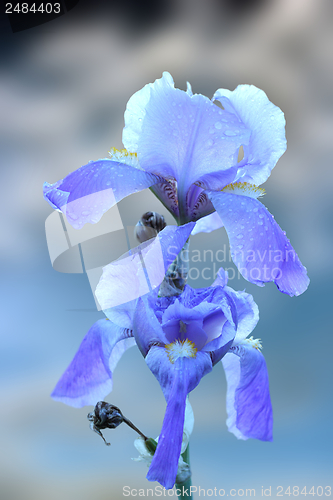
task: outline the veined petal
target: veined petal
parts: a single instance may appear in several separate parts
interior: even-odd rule
[[[238,117],[241,122],[251,133],[247,141],[241,144],[246,146],[244,149],[245,154],[239,166],[240,170],[239,177],[244,181],[259,185],[266,181],[269,176],[271,171],[278,160],[286,150],[285,127],[285,119],[282,111],[268,100],[267,96],[263,91],[252,85],[240,85],[233,91],[222,89],[218,89],[212,99],[220,101],[226,112],[230,113]]]
[[[231,348],[230,352],[226,354],[222,360],[226,375],[227,383],[227,409],[228,417],[227,422],[228,430],[234,434],[238,439],[256,438],[265,441],[272,441],[272,427],[273,423],[272,408],[270,398],[268,376],[266,364],[263,356],[258,349],[249,344],[246,344]]]
[[[119,201],[132,193],[140,191],[162,181],[161,178],[146,172],[132,165],[109,159],[104,159],[88,163],[61,180],[53,184],[45,183],[43,189],[44,197],[52,207],[63,212],[72,226],[76,229],[80,229],[85,223],[97,223],[104,213]],[[122,156],[126,159],[126,154]]]
[[[146,478],[151,481],[157,481],[167,489],[172,488],[175,483],[183,435],[184,419],[186,399],[187,394],[197,386],[203,376],[211,371],[212,366],[209,354],[198,352],[195,358],[179,358],[173,365],[170,361],[164,348],[153,346],[148,353],[146,357],[147,364],[153,373],[159,381],[167,401],[167,407],[156,451]]]
[[[148,293],[160,285],[164,278],[166,271],[183,247],[191,232],[194,226],[194,222],[181,226],[168,226],[163,230],[154,238],[140,245],[123,256],[119,259],[104,267],[102,276],[97,286],[95,293],[98,300],[103,310],[124,304]]]
[[[280,291],[291,296],[299,295],[305,291],[309,283],[305,267],[301,263],[295,251],[284,233],[263,204],[251,197],[225,192],[216,192],[210,191],[209,195],[225,226],[229,239],[232,257],[243,277],[251,282],[261,286],[266,282],[273,281],[278,287]]]
[[[105,318],[96,322],[88,332],[69,366],[60,379],[51,395],[53,399],[75,407],[81,407],[85,405],[95,405],[97,401],[103,400],[108,393],[112,390],[112,373],[124,351],[136,344],[130,330],[118,327]]]
[[[238,118],[234,112],[230,113],[222,110],[203,95],[188,93],[175,88],[172,78],[169,73],[164,73],[162,78],[147,86],[132,96],[128,103],[125,115],[125,128],[123,134],[123,141],[126,148],[137,152],[141,167],[145,170],[161,175],[167,179],[172,178],[178,182],[178,189],[179,197],[185,196],[189,187],[204,174],[217,171],[226,170],[234,166],[239,147],[248,141],[250,133]]]

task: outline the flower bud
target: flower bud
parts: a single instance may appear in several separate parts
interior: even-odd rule
[[[155,212],[146,212],[141,218],[137,224],[135,228],[135,235],[141,244],[142,243],[152,238],[157,236],[158,233],[164,229],[167,225],[163,216]]]

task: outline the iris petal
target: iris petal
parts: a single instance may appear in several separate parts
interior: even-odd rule
[[[221,219],[218,213],[215,210],[215,212],[198,220],[192,232],[192,236],[201,232],[205,232],[208,233],[220,228],[224,226]]]
[[[156,238],[149,240],[132,250],[124,256],[108,265],[103,268],[103,274],[97,286],[95,293],[102,309],[105,310],[126,303],[146,294],[161,284],[168,268],[183,247],[191,232],[194,226],[194,222],[183,226],[168,226],[158,234]]]
[[[174,178],[178,183],[179,198],[185,197],[190,186],[203,175],[212,172],[226,170],[234,166],[236,153],[242,143],[247,142],[250,133],[235,114],[222,110],[203,95],[197,94],[191,95],[174,87],[173,80],[169,73],[164,73],[162,78],[147,86],[132,96],[128,103],[125,115],[125,128],[123,134],[123,141],[126,148],[137,152],[141,167],[145,170],[161,175],[166,178]],[[227,183],[233,181],[228,178]]]
[[[227,392],[227,409],[228,415],[227,424],[229,431],[233,433],[238,439],[243,439],[254,438],[266,441],[272,441],[272,428],[273,422],[271,401],[270,400],[268,376],[266,364],[263,356],[260,351],[250,345],[240,345],[232,348],[232,352],[227,353],[222,360],[226,375],[228,387]]]
[[[226,112],[236,116],[251,133],[247,141],[242,144],[246,146],[244,149],[245,156],[240,165],[241,169],[242,181],[253,183],[259,185],[266,181],[269,176],[272,169],[278,160],[286,150],[285,127],[285,121],[283,113],[280,109],[269,101],[265,93],[261,90],[252,85],[240,85],[233,91],[222,89],[217,90],[213,98],[221,102]]]
[[[135,341],[131,334],[130,330],[116,326],[108,320],[103,319],[96,322],[91,328],[83,340],[71,363],[58,382],[51,396],[56,400],[75,407],[81,407],[85,405],[95,405],[98,400],[102,400],[112,389],[112,372],[123,353],[131,346],[135,345]]]
[[[85,223],[97,223],[104,213],[124,197],[149,187],[161,181],[161,178],[133,166],[108,159],[104,159],[88,163],[54,184],[44,183],[44,198],[49,202],[51,206],[63,212],[72,226],[76,229],[80,229]]]
[[[250,197],[230,193],[209,191],[209,195],[222,220],[228,234],[233,259],[244,278],[251,282],[261,286],[266,282],[273,281],[282,292],[291,296],[303,293],[308,286],[309,282],[306,271],[286,236],[267,209],[256,199]]]
[[[164,393],[167,403],[166,411],[159,439],[157,448],[147,475],[147,479],[151,481],[158,481],[167,489],[172,488],[175,484],[183,434],[185,406],[187,394],[195,388],[199,383],[202,377],[212,370],[212,365],[210,357],[207,353],[198,352],[195,358],[180,358],[173,364],[171,364],[164,348],[153,346],[145,358],[148,366],[158,380]]]

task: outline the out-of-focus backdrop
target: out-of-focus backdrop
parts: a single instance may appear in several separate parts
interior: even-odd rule
[[[330,491],[324,487],[332,485],[332,275],[333,31],[333,3],[329,0],[280,0],[262,1],[174,0],[162,2],[121,2],[106,6],[82,1],[64,15],[44,25],[12,34],[7,17],[1,22],[0,126],[1,148],[1,397],[0,454],[1,498],[19,500],[101,500],[123,498],[123,486],[146,489],[157,486],[146,481],[147,466],[130,460],[138,455],[133,445],[135,434],[124,426],[104,434],[113,445],[107,447],[88,427],[86,415],[92,408],[74,409],[53,401],[49,394],[76,351],[87,330],[104,313],[97,311],[87,275],[59,273],[52,268],[45,239],[45,221],[52,211],[41,195],[43,181],[55,182],[90,160],[105,157],[112,145],[120,149],[123,115],[128,98],[136,91],[169,70],[179,88],[185,89],[188,80],[194,91],[211,97],[218,87],[233,89],[240,83],[255,84],[286,114],[288,148],[264,186],[267,193],[263,201],[292,241],[312,280],[307,293],[294,299],[280,293],[272,283],[261,289],[235,276],[230,285],[251,292],[259,306],[261,318],[253,336],[261,338],[268,367],[275,422],[273,442],[239,441],[227,431],[225,403],[226,385],[222,366],[217,366],[192,393],[191,400],[196,420],[191,442],[193,484],[200,488],[224,489],[227,495],[246,496],[246,489],[255,489],[257,497],[271,487],[271,498],[291,487],[292,497],[305,486],[319,496]],[[126,352],[115,372],[113,393],[106,399],[116,405],[145,433],[155,437],[160,432],[165,405],[160,388],[135,347]],[[190,248],[202,256],[191,279],[192,287],[208,286],[212,281],[202,269],[221,265],[233,269],[231,261],[216,250],[227,247],[227,239],[222,229],[208,235],[193,236]],[[127,225],[136,225],[143,196],[124,199],[118,208]]]

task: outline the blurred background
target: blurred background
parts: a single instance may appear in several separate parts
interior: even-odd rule
[[[261,318],[253,337],[261,338],[268,367],[275,422],[273,442],[239,441],[227,431],[225,403],[226,385],[222,366],[217,366],[190,395],[196,421],[191,441],[193,484],[200,488],[237,489],[253,488],[260,497],[262,489],[271,487],[271,498],[276,498],[277,486],[314,487],[315,497],[322,492],[317,487],[332,486],[332,257],[333,49],[333,3],[329,0],[209,0],[129,1],[102,3],[81,1],[64,15],[34,28],[13,32],[8,17],[1,18],[0,129],[1,159],[1,349],[1,466],[1,499],[100,500],[123,498],[123,486],[146,489],[156,486],[146,480],[146,464],[133,462],[135,433],[124,426],[104,434],[112,444],[109,448],[89,429],[86,415],[92,408],[74,409],[53,401],[49,395],[58,379],[68,365],[89,327],[104,314],[97,309],[86,273],[64,274],[52,269],[45,238],[45,219],[53,212],[42,196],[42,182],[55,182],[87,162],[106,156],[111,147],[121,148],[123,116],[128,97],[167,70],[173,75],[177,88],[186,89],[186,81],[191,82],[193,91],[211,97],[217,88],[233,89],[240,83],[254,84],[265,91],[271,101],[285,111],[288,147],[266,183],[264,203],[288,235],[312,280],[308,291],[297,299],[281,294],[272,283],[260,288],[235,277],[230,286],[252,293],[259,306]],[[155,437],[160,431],[165,408],[162,392],[135,347],[124,354],[115,371],[113,393],[107,397],[146,434]],[[149,193],[129,197],[118,205],[124,223],[134,226],[140,216],[141,204],[147,203]],[[223,229],[210,234],[193,236],[190,249],[217,251],[228,243]],[[199,270],[190,282],[194,287],[209,286],[200,270],[215,263],[208,261],[195,264]],[[227,256],[226,261],[215,265],[233,268]]]

